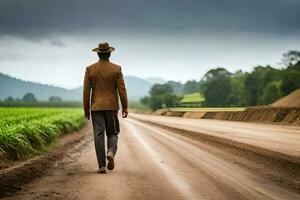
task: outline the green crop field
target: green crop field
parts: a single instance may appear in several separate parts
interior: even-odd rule
[[[84,122],[83,114],[81,109],[73,108],[0,108],[0,159],[8,159],[13,160],[25,158],[43,151],[61,134],[65,134],[79,129],[83,126]]]

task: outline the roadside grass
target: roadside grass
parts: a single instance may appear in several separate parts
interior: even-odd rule
[[[183,98],[180,102],[181,103],[200,103],[205,101],[205,98],[198,92],[195,93],[185,94]]]
[[[0,159],[15,160],[24,159],[32,155],[45,151],[49,146],[53,145],[53,143],[60,134],[66,134],[80,129],[84,125],[84,120],[82,110],[77,108],[0,108]]]
[[[148,113],[152,112],[152,109],[148,106],[138,101],[130,101],[129,104],[129,108],[132,112],[141,113]]]

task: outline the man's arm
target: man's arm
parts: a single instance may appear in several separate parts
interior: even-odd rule
[[[117,75],[117,87],[121,102],[122,106],[122,112],[123,118],[126,118],[128,114],[128,102],[127,93],[124,81],[124,79],[121,69],[120,70]]]
[[[84,79],[83,94],[83,102],[84,114],[87,119],[90,119],[90,98],[91,88],[91,84],[90,79],[88,73],[88,68],[86,68]]]

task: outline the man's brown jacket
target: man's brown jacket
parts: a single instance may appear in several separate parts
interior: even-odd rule
[[[108,61],[101,60],[91,65],[86,68],[84,80],[83,93],[83,103],[85,115],[89,115],[90,111],[103,110],[119,110],[118,94],[119,94],[123,110],[128,108],[128,102],[126,89],[122,72],[121,67]]]

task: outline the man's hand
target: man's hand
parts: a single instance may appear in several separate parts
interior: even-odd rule
[[[122,110],[122,116],[123,118],[127,118],[128,114],[128,110],[127,109],[123,109],[125,110]]]
[[[88,120],[90,120],[90,114],[85,114],[85,118]]]

